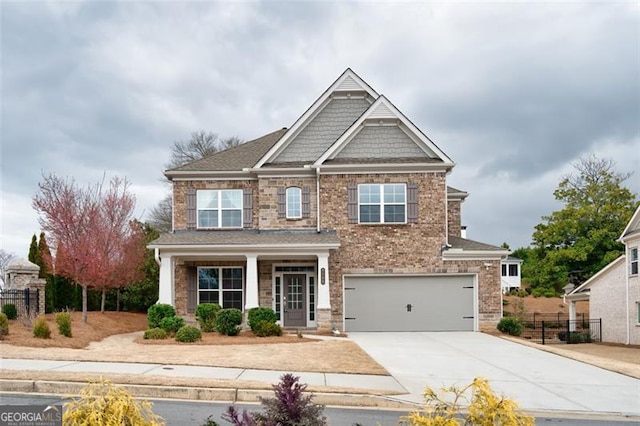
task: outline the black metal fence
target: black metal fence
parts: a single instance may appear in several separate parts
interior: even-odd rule
[[[530,323],[534,323],[543,321],[552,322],[564,322],[570,319],[569,314],[561,312],[555,313],[537,313],[528,313],[523,316],[524,322]],[[576,313],[576,320],[582,322],[590,320],[589,313]]]
[[[7,304],[14,304],[19,315],[28,314],[39,314],[39,309],[40,293],[39,289],[33,289],[25,288],[27,289],[13,290],[4,290],[0,291],[0,310]]]
[[[565,320],[559,321],[551,320],[529,321],[524,321],[523,337],[542,344],[564,343],[569,344],[582,343],[601,342],[602,338],[601,319],[593,319],[583,320],[580,319],[576,320]]]

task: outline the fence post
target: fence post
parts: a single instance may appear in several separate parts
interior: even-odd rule
[[[600,318],[598,319],[599,327],[599,333],[598,331],[599,337],[599,342],[602,342],[602,318]]]
[[[571,339],[571,322],[569,318],[566,323],[567,324],[566,329],[566,343],[569,344]]]
[[[28,316],[30,312],[30,299],[29,288],[25,288],[24,291],[24,293],[25,309]]]
[[[545,345],[545,322],[546,321],[542,320],[542,344]]]
[[[535,331],[536,327],[536,314],[534,311],[533,316],[533,328]]]

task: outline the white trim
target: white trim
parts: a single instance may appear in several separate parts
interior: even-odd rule
[[[494,250],[495,251],[467,250],[451,248],[442,252],[442,257],[444,261],[473,260],[501,260],[511,252],[506,250],[502,251]]]
[[[315,161],[314,166],[319,166],[329,159],[334,159],[346,146],[364,126],[365,120],[369,120],[372,114],[382,105],[387,108],[392,114],[387,119],[398,119],[408,130],[402,129],[425,153],[431,157],[432,155],[442,160],[444,164],[453,167],[453,161],[442,151],[425,135],[402,114],[384,95],[380,95],[376,101],[340,136],[322,156]],[[411,133],[415,136],[411,138]]]
[[[367,93],[374,98],[378,98],[378,94],[373,89],[348,67],[334,82],[309,108],[289,129],[285,135],[256,163],[255,168],[261,168],[265,163],[274,158],[284,150],[292,140],[294,140],[306,125],[330,102],[332,94],[340,87],[345,80],[350,79],[349,83],[355,82],[359,85],[361,90],[351,90],[354,92],[362,91]]]
[[[391,183],[393,182],[387,182],[383,183],[359,183],[357,188],[358,225],[400,225],[407,224],[407,184],[404,182]],[[384,186],[401,185],[404,189],[404,203],[384,203]],[[380,188],[380,201],[377,203],[361,203],[360,198],[360,190],[362,186],[373,186],[375,185]],[[384,206],[389,205],[398,206],[402,204],[404,207],[404,221],[400,222],[387,222],[383,219],[385,215],[384,210]],[[379,213],[380,215],[380,222],[362,222],[360,216],[360,209],[361,205],[372,206],[378,206],[380,209]]]
[[[624,242],[629,236],[637,232],[630,232],[633,226],[637,228],[640,224],[640,205],[639,205],[628,223],[622,233],[618,239],[619,242]],[[640,231],[640,229],[636,229],[635,231]],[[625,234],[630,233],[630,235]]]
[[[242,297],[241,305],[243,309],[241,309],[244,313],[247,300],[247,280],[246,268],[241,266],[214,266],[202,265],[196,267],[196,307],[200,302],[200,292],[201,290],[199,286],[199,271],[202,269],[218,269],[219,273],[218,280],[218,289],[204,290],[202,291],[214,292],[218,292],[218,303],[223,309],[223,292],[236,292],[241,291]],[[242,271],[242,290],[234,289],[223,289],[223,283],[222,270],[225,269],[238,269]]]
[[[302,188],[295,186],[290,186],[285,189],[285,219],[302,219]],[[289,202],[289,193],[291,191],[296,190],[298,195],[298,215],[290,215],[289,212],[290,203]]]
[[[242,221],[244,208],[243,191],[242,189],[225,188],[219,189],[208,189],[204,188],[196,190],[196,229],[203,230],[234,229],[242,229],[243,225]],[[200,226],[200,211],[217,211],[217,226]],[[217,207],[213,208],[201,208],[199,203],[200,199],[198,195],[206,193],[213,193],[213,192],[217,193],[216,200],[217,198]],[[239,193],[240,206],[237,208],[223,208],[223,193],[228,192]],[[223,226],[223,211],[238,211],[240,214],[240,221],[238,226]]]

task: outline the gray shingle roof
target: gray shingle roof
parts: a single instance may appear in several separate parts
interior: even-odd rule
[[[288,130],[284,128],[256,139],[216,153],[210,156],[194,161],[173,169],[167,170],[165,173],[170,175],[174,171],[180,172],[185,171],[240,171],[244,168],[251,168],[269,151]]]
[[[149,247],[153,248],[157,246],[176,246],[189,245],[196,246],[200,245],[205,246],[298,246],[302,245],[309,246],[317,245],[322,246],[329,245],[339,247],[340,241],[335,231],[323,231],[319,233],[314,230],[265,231],[249,230],[241,231],[179,231],[163,234],[157,239],[150,243]]]
[[[453,236],[449,236],[448,239],[451,248],[472,251],[506,251],[504,248],[483,243],[459,237]]]

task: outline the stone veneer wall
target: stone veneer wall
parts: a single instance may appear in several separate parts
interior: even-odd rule
[[[461,237],[461,201],[447,201],[448,209],[447,217],[448,229],[448,235],[456,236]]]
[[[445,240],[446,177],[444,173],[423,174],[343,175],[321,175],[321,228],[336,229],[341,240],[341,249],[332,250],[329,258],[331,291],[331,325],[339,329],[343,328],[343,291],[342,280],[344,274],[422,274],[467,273],[478,275],[479,293],[478,297],[480,329],[494,328],[501,316],[501,301],[499,260],[493,261],[488,269],[484,267],[485,261],[443,261],[440,249]],[[419,222],[403,225],[370,225],[350,224],[347,215],[347,184],[352,183],[418,183]]]
[[[259,214],[258,223],[260,229],[291,229],[316,228],[316,211],[317,201],[316,180],[314,176],[313,178],[260,178],[258,185],[258,198],[254,198],[254,206],[259,205]],[[278,218],[278,207],[277,192],[279,187],[297,187],[301,188],[305,187],[309,187],[310,191],[310,216],[307,218],[294,219]]]

